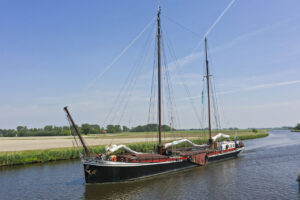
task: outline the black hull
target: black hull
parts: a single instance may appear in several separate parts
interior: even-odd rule
[[[188,160],[184,160],[180,162],[154,163],[150,164],[123,165],[123,166],[117,163],[114,165],[107,165],[84,163],[85,179],[87,183],[102,183],[117,182],[133,180],[139,178],[156,175],[182,169],[200,166]],[[239,151],[235,151],[222,154],[219,154],[215,156],[208,156],[208,163],[210,162],[222,160],[232,158],[237,156],[242,150],[237,150]]]
[[[181,169],[198,166],[197,165],[186,160],[185,161],[160,164],[147,165],[131,166],[106,166],[90,165],[84,164],[85,173],[85,177],[86,183],[96,183],[115,182],[126,181],[144,177],[151,176],[168,172]]]
[[[242,151],[233,151],[235,152],[226,153],[228,154],[223,154],[215,156],[209,156],[208,158],[208,162],[221,161],[219,160],[229,159],[235,157],[239,156],[237,155]]]

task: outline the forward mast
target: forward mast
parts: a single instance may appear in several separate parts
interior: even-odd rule
[[[162,154],[162,148],[161,133],[162,129],[161,120],[161,49],[160,42],[161,36],[160,19],[160,14],[161,10],[159,5],[157,17],[157,50],[158,50],[157,54],[158,64],[158,138],[159,136],[158,153],[161,154]]]

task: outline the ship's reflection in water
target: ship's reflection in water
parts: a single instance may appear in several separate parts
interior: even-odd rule
[[[300,199],[298,187],[297,176],[300,169],[300,133],[292,133],[285,131],[273,131],[269,137],[261,139],[245,141],[246,149],[238,158],[211,164],[207,166],[194,168],[130,182],[110,184],[84,184],[84,178],[83,169],[79,161],[72,161],[33,165],[12,167],[0,168],[0,200],[13,199],[84,199],[88,200],[99,199],[214,199]]]

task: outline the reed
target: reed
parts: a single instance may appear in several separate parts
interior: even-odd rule
[[[40,150],[35,150],[16,152],[4,152],[0,153],[0,166],[5,166],[20,165],[32,163],[42,163],[61,160],[65,160],[76,159],[80,158],[80,154],[79,151],[83,152],[83,148],[56,148],[58,149]],[[153,151],[157,148],[157,144],[154,142],[150,143],[143,143],[127,144],[130,148],[136,151],[143,152],[149,152]],[[267,132],[263,133],[251,133],[245,135],[241,135],[237,137],[239,140],[243,140],[259,138],[268,136]],[[105,149],[104,145],[100,146],[90,146],[89,149],[91,154],[95,155],[100,153],[104,153]],[[208,138],[199,138],[197,139],[192,139],[191,141],[197,144],[203,144],[208,142]],[[231,139],[235,138],[231,135]]]
[[[56,148],[58,149],[42,150],[38,150],[15,152],[6,152],[0,153],[0,166],[4,166],[19,165],[31,163],[41,163],[54,161],[63,160],[68,160],[81,158],[80,157],[79,151],[83,152],[83,148]],[[104,153],[104,146],[93,146],[89,148],[92,154]]]

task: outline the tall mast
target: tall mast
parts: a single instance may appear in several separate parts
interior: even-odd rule
[[[80,133],[74,121],[73,120],[71,115],[68,110],[67,105],[65,108],[64,106],[65,113],[66,111],[67,116],[75,130],[75,131],[79,138],[81,143],[82,144],[86,155],[90,157],[90,153]]]
[[[158,150],[160,154],[162,153],[161,144],[161,129],[162,131],[161,124],[161,52],[160,41],[161,37],[160,20],[160,10],[161,12],[160,5],[158,9],[157,20],[157,46],[158,52],[157,56],[158,60],[158,127],[159,145],[159,150]]]
[[[209,143],[212,148],[212,142],[211,125],[211,120],[210,103],[210,83],[209,66],[207,50],[207,38],[205,38],[205,49],[206,65],[206,71],[207,85],[207,89],[208,105],[208,121],[209,137]]]

